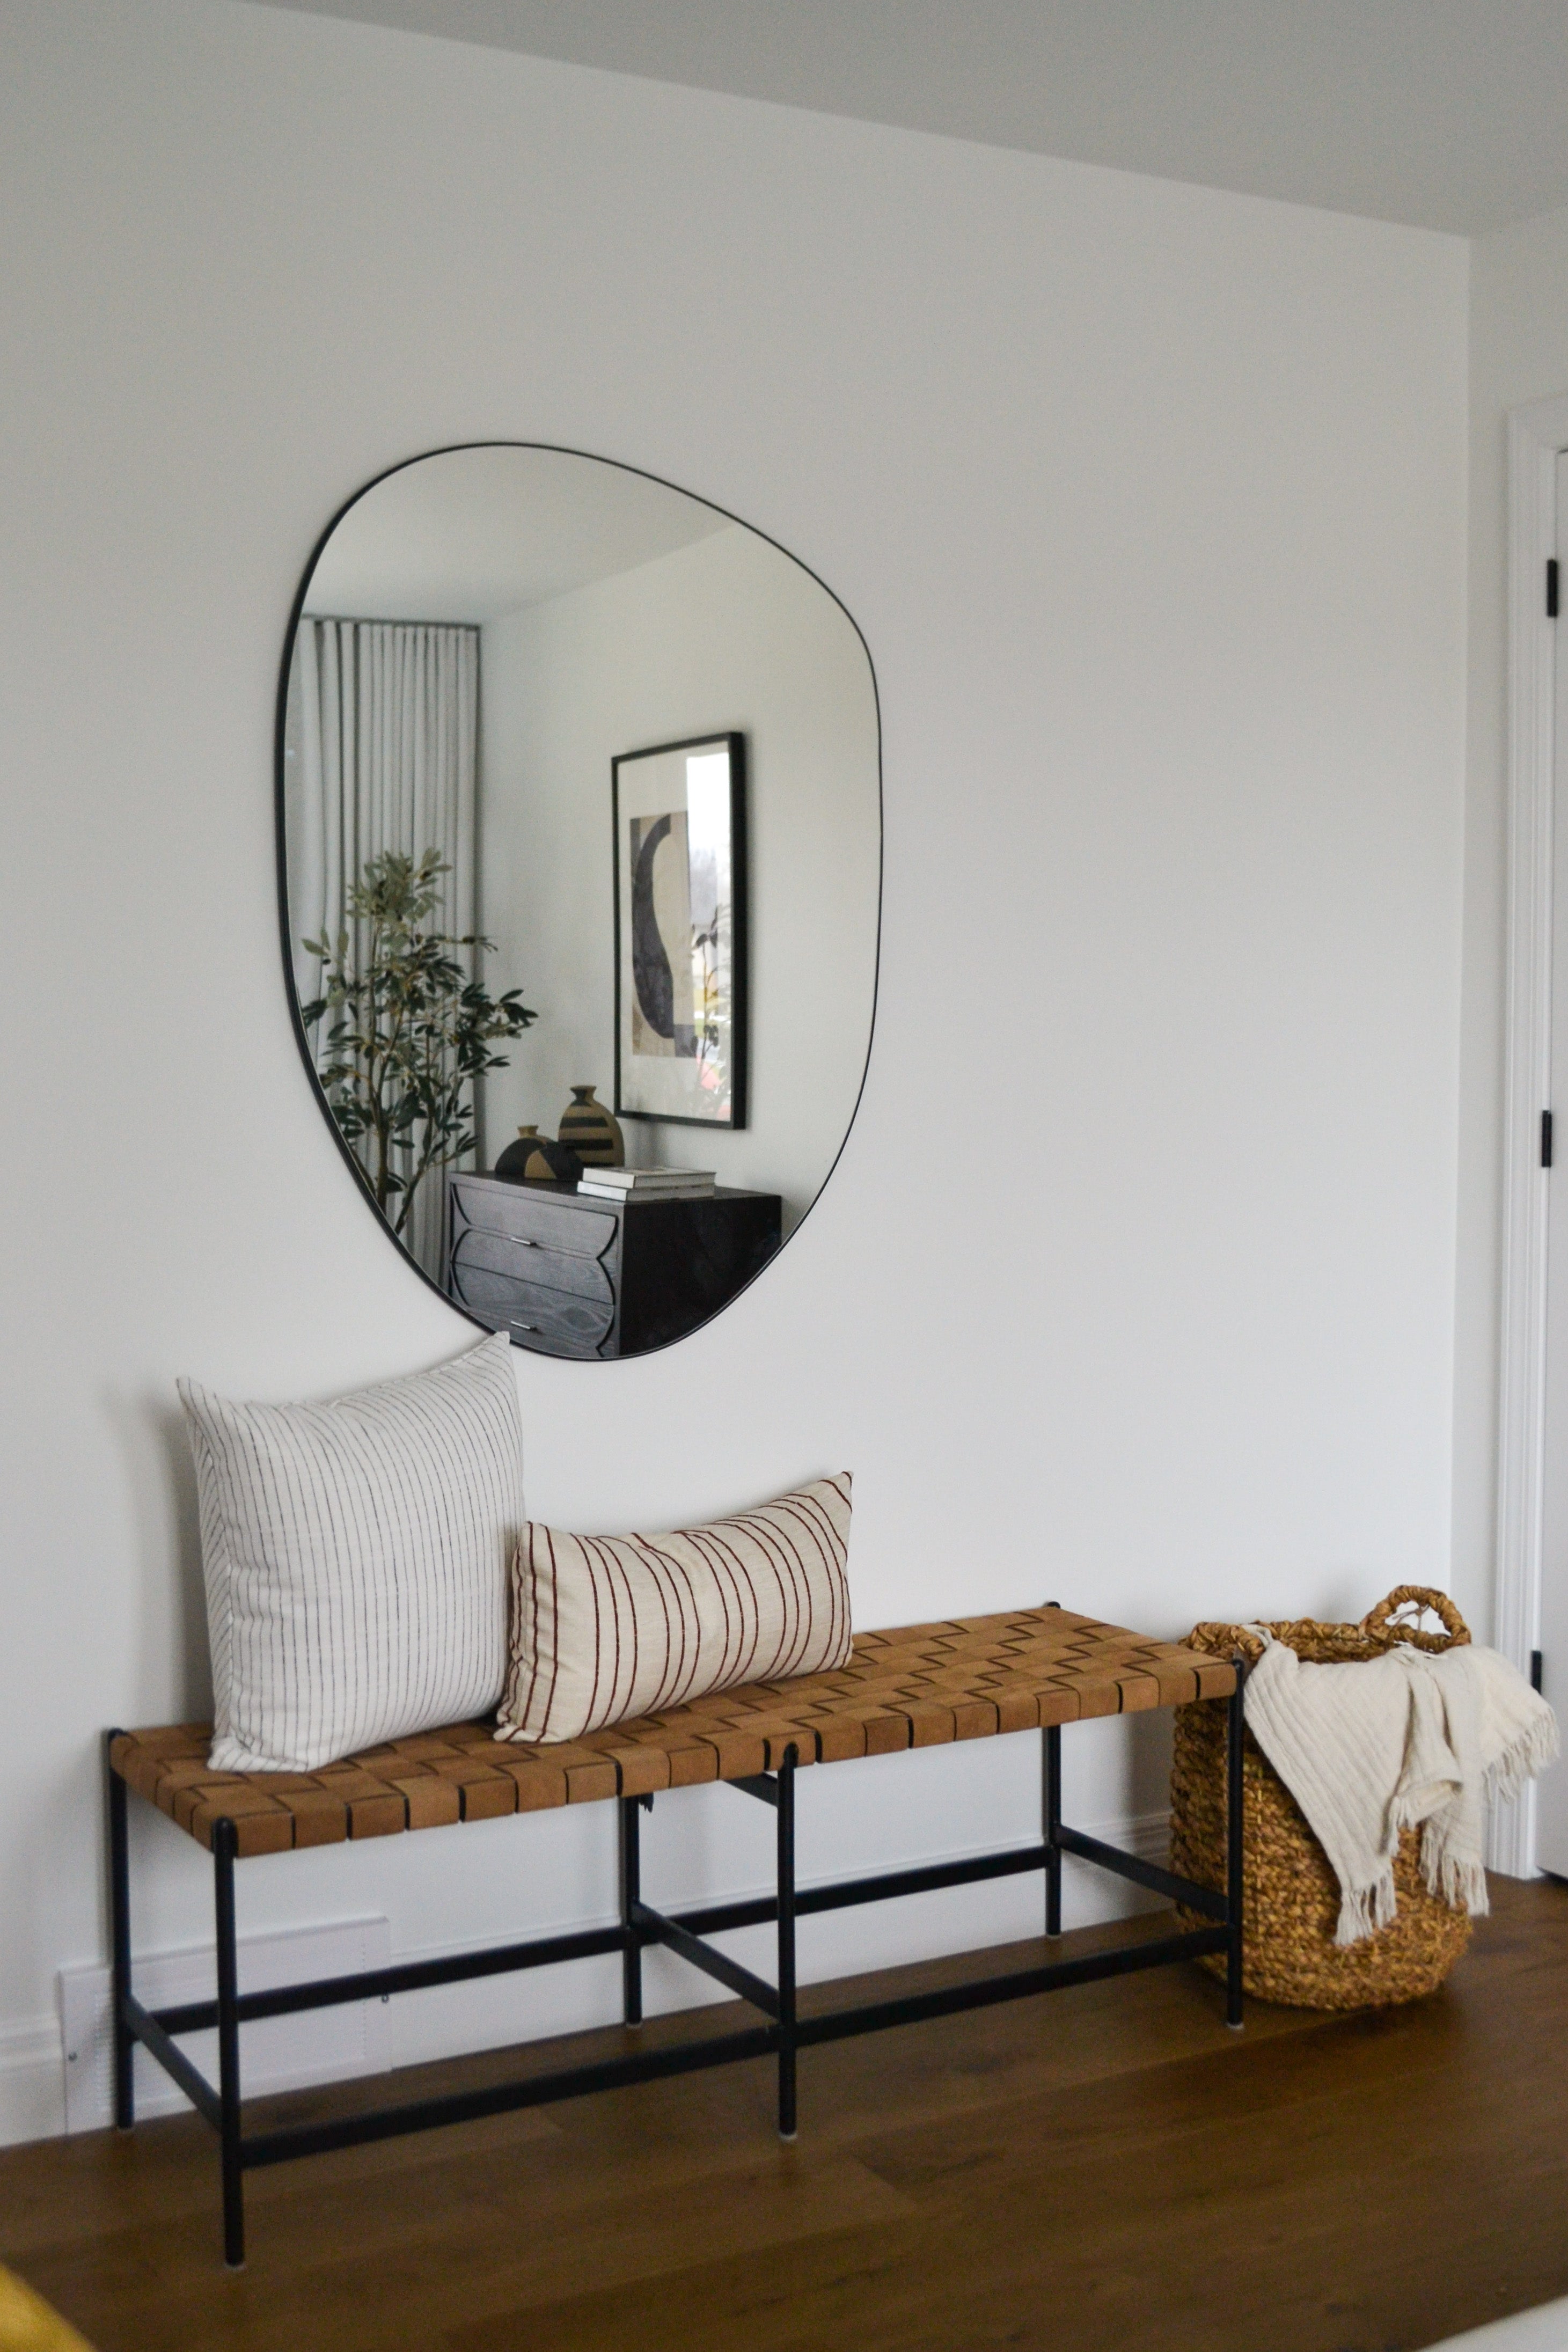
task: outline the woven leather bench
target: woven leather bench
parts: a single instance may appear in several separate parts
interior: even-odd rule
[[[196,1724],[107,1735],[117,2124],[132,2126],[132,2056],[140,2040],[221,2135],[226,2261],[242,2263],[244,2168],[635,2081],[765,2054],[777,2056],[780,2133],[795,2135],[795,2056],[800,2046],[1213,1952],[1227,1954],[1227,2022],[1241,2023],[1241,1668],[1055,1607],[857,1634],[852,1660],[841,1670],[721,1692],[563,1746],[498,1742],[487,1725],[468,1723],[390,1742],[310,1774],[215,1773],[206,1763],[211,1727]],[[575,1958],[621,1953],[625,2024],[641,2024],[641,1952],[652,1943],[671,1949],[759,2009],[766,2024],[436,2099],[247,2136],[241,2130],[238,2031],[244,2021]],[[613,1926],[245,1995],[237,1987],[234,1863],[290,1850],[607,1800],[618,1802],[620,1916]],[[1037,1869],[1045,1874],[1047,1935],[1060,1934],[1061,1856],[1068,1853],[1166,1896],[1212,1924],[924,1993],[801,2018],[795,2000],[795,1920],[810,1913]],[[795,1885],[795,1781],[804,1767],[1030,1729],[1043,1731],[1043,1837],[1029,1846],[820,1886]],[[1060,1817],[1060,1727],[1069,1722],[1204,1700],[1227,1702],[1230,1806],[1226,1888],[1200,1885],[1064,1825]],[[126,1815],[128,1790],[155,1806],[215,1855],[217,1999],[151,2012],[133,1997]],[[776,1893],[665,1916],[641,1899],[638,1812],[658,1791],[723,1780],[776,1811]],[[777,1927],[777,1981],[771,1985],[706,1939],[725,1930],[761,1923]],[[178,2036],[217,2027],[220,2078],[215,2089],[179,2047]]]

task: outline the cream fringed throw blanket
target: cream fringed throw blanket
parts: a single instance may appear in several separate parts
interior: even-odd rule
[[[1246,1722],[1325,1850],[1342,1891],[1336,1944],[1349,1946],[1388,1924],[1395,1915],[1394,1862],[1402,1829],[1422,1824],[1421,1863],[1426,1886],[1477,1916],[1489,1909],[1482,1858],[1482,1797],[1511,1798],[1558,1755],[1555,1715],[1509,1661],[1495,1651],[1466,1643],[1432,1654],[1400,1642],[1383,1657],[1366,1663],[1308,1664],[1259,1626],[1265,1648],[1245,1687]]]

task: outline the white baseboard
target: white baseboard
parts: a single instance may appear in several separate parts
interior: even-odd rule
[[[1167,1808],[1142,1815],[1130,1817],[1087,1830],[1086,1833],[1120,1846],[1142,1859],[1164,1864],[1168,1856],[1170,1838],[1170,1815]]]
[[[611,1960],[479,1980],[400,2000],[357,2003],[257,2023],[242,2030],[241,2073],[247,2097],[609,2021],[618,2014],[618,1962]],[[0,2025],[0,2145],[103,2127],[111,2120],[109,1969],[100,1963],[59,1971],[60,2012]],[[1032,1931],[1039,1881],[1020,1875],[860,1909],[818,1915],[807,1923],[801,1957],[802,1982],[962,1950]],[[247,1990],[382,1967],[391,1960],[388,1920],[373,1916],[243,1939],[239,1947],[240,1986]],[[134,1989],[149,2008],[212,1997],[213,1948],[136,1956]],[[1064,1925],[1071,1928],[1140,1907],[1155,1899],[1068,1856],[1064,1874]],[[649,2013],[730,1997],[666,1953],[647,1954]],[[1148,1860],[1164,1860],[1169,1820],[1163,1811],[1086,1825],[1087,1832]],[[148,2118],[181,2110],[189,2103],[153,2059],[136,2052],[136,2111]],[[425,1960],[476,1948],[468,1938],[402,1950],[399,1959]],[[185,2037],[192,2060],[213,2079],[216,2035]],[[919,1857],[931,1865],[993,1851],[990,1841]],[[551,1932],[566,1933],[610,1923],[610,1913],[550,1923]],[[742,1900],[772,1891],[762,1883],[716,1893],[713,1900]],[[750,1930],[764,1969],[769,1929]]]
[[[241,2078],[248,2096],[379,2070],[388,2063],[384,2003],[362,2002],[259,2021],[241,2031]],[[59,1971],[60,2021],[53,2029],[53,2060],[63,2074],[63,2127],[68,2134],[104,2128],[112,2121],[110,1969],[105,1964]],[[239,1940],[237,1955],[240,1989],[250,1991],[386,1966],[390,1958],[390,1929],[385,1917],[372,1917]],[[132,1980],[137,1998],[150,2010],[213,1998],[216,1987],[214,1947],[205,1946],[136,1958]],[[133,2080],[137,2114],[148,2117],[180,2111],[190,2102],[144,2049],[137,2048]],[[208,2080],[216,2080],[216,2032],[182,2037],[182,2045]]]

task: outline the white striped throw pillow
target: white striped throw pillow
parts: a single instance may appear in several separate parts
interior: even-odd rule
[[[710,1691],[840,1666],[852,1654],[847,1561],[852,1486],[848,1473],[811,1484],[753,1510],[694,1529],[615,1538],[577,1537],[532,1523],[525,1528],[514,1560],[510,1664],[497,1737],[542,1743],[574,1740],[606,1725],[672,1708]]]
[[[214,1679],[214,1769],[309,1771],[367,1746],[484,1713],[497,1703],[506,1674],[507,1568],[522,1522],[521,1423],[509,1338],[500,1333],[452,1362],[318,1405],[232,1403],[186,1381],[178,1383],[196,1463]]]

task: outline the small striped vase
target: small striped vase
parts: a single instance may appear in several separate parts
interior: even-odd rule
[[[626,1160],[625,1142],[621,1129],[613,1115],[597,1101],[594,1086],[573,1086],[574,1099],[561,1118],[558,1141],[570,1147],[585,1167],[623,1165]]]

